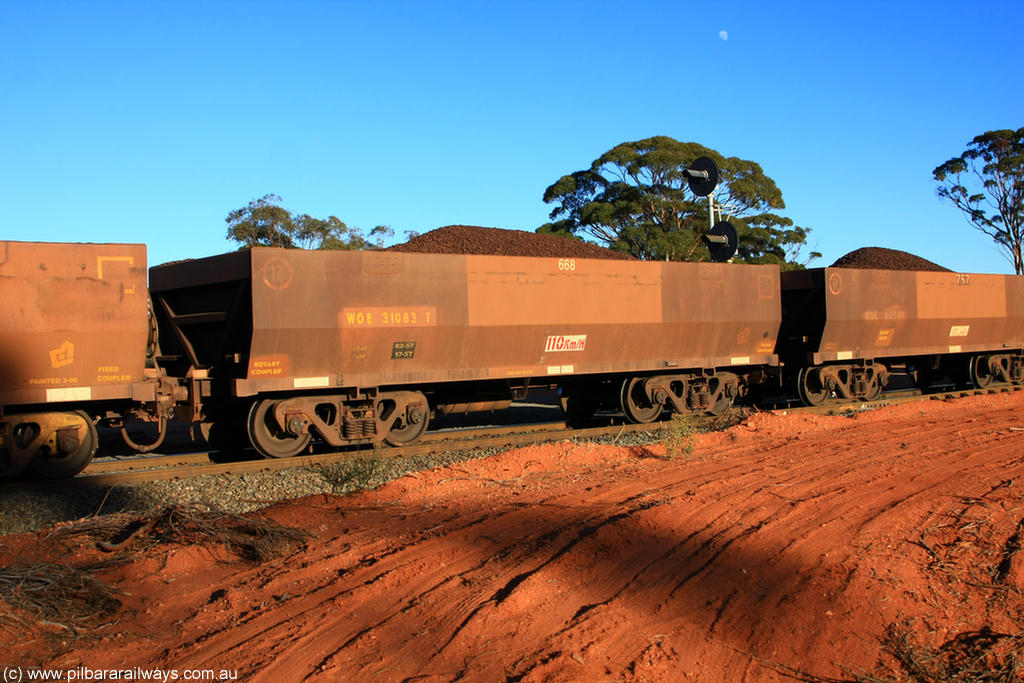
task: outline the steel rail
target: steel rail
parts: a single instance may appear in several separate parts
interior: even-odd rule
[[[94,475],[183,467],[192,468],[200,465],[217,464],[211,458],[211,451],[163,455],[158,454],[125,456],[95,459],[82,474]],[[454,442],[533,430],[539,432],[567,429],[564,422],[533,423],[504,427],[489,426],[477,428],[448,429],[427,433],[416,445],[435,445]],[[345,450],[322,454],[337,456],[351,455],[356,450]],[[377,451],[389,454],[400,449],[394,448],[377,449]],[[281,461],[295,461],[295,458],[285,458]]]
[[[289,458],[244,460],[235,462],[194,464],[185,467],[140,469],[116,472],[93,472],[91,467],[72,479],[28,482],[25,486],[60,487],[109,486],[140,483],[150,481],[172,480],[203,475],[236,474],[260,472],[272,472],[297,467],[311,467],[359,459],[408,457],[461,450],[465,451],[490,448],[500,448],[571,439],[592,438],[597,436],[623,434],[664,429],[668,423],[641,424],[626,424],[568,430],[562,422],[561,429],[535,425],[516,431],[512,428],[505,434],[486,436],[474,436],[477,431],[493,433],[493,429],[469,430],[459,439],[440,439],[434,442],[401,447],[367,448],[355,450],[294,456]]]
[[[74,479],[0,483],[0,490],[14,488],[52,488],[126,485],[151,481],[172,480],[204,475],[235,474],[279,471],[295,467],[312,467],[360,459],[412,457],[446,452],[509,447],[563,440],[583,440],[600,437],[662,431],[671,428],[670,420],[636,424],[624,423],[569,429],[563,421],[502,427],[461,428],[429,433],[418,444],[402,447],[361,448],[274,459],[254,459],[212,463],[208,451],[171,455],[154,455],[96,461]],[[888,392],[874,401],[850,401],[832,400],[818,406],[776,405],[771,411],[829,415],[851,415],[893,405],[930,400],[948,401],[973,396],[1021,391],[1023,386],[1007,385],[982,389],[967,389],[924,394],[917,390],[903,390]],[[698,426],[711,427],[729,420],[728,415],[718,417],[693,415]]]

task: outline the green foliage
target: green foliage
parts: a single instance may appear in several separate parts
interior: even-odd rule
[[[671,420],[665,429],[664,441],[668,458],[673,459],[684,456],[689,458],[695,450],[697,429],[693,414],[683,414],[672,412]]]
[[[1009,129],[989,131],[975,137],[961,156],[952,158],[933,170],[933,179],[940,184],[936,191],[940,198],[947,199],[963,212],[971,225],[994,240],[1012,264],[1016,274],[1024,274],[1024,260],[1022,256],[1022,243],[1024,239],[1024,127],[1015,131]]]
[[[363,235],[359,228],[350,227],[333,215],[325,219],[318,219],[306,214],[296,215],[280,206],[281,197],[269,193],[261,198],[253,200],[245,207],[232,211],[225,220],[228,226],[227,238],[239,243],[242,249],[257,246],[312,249],[336,249],[351,250],[368,249],[382,246],[383,240],[393,233],[388,226],[377,226],[370,231],[370,237],[377,241],[372,245]]]
[[[798,260],[809,230],[774,212],[785,207],[780,190],[755,162],[729,157],[696,143],[683,143],[664,135],[618,145],[595,160],[590,168],[566,175],[547,188],[543,201],[556,204],[549,217],[553,220],[536,231],[574,237],[588,236],[607,246],[649,260],[709,261],[708,251],[701,238],[709,228],[709,200],[692,195],[683,172],[698,156],[710,156],[719,167],[720,181],[715,200],[726,207],[728,218],[739,232],[738,260],[749,263],[774,263],[790,268],[804,267]],[[821,255],[812,253],[806,261]]]

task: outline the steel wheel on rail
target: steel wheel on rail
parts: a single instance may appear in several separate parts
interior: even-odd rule
[[[283,458],[295,456],[303,451],[311,441],[312,437],[309,431],[297,436],[284,431],[275,421],[273,415],[273,408],[277,405],[278,401],[270,399],[256,401],[250,410],[247,423],[247,430],[253,447],[263,456],[273,458]]]
[[[977,388],[982,389],[986,388],[992,384],[993,380],[993,375],[988,356],[976,355],[971,357],[969,364],[969,378],[972,385]]]
[[[989,362],[987,355],[972,355],[970,363],[968,367],[968,375],[973,385],[979,389],[983,389],[992,384],[992,368]]]
[[[404,415],[395,420],[384,439],[390,446],[400,447],[415,443],[426,431],[429,423],[429,410],[426,398],[421,395],[423,403],[411,405],[407,407]]]
[[[883,387],[877,373],[872,373],[872,377],[868,384],[867,390],[864,395],[860,397],[860,400],[865,401],[873,401],[879,398],[882,392]]]
[[[797,379],[797,385],[798,393],[801,399],[806,405],[813,406],[821,405],[829,397],[830,391],[821,381],[821,368],[815,367],[803,367],[799,372]]]
[[[98,434],[92,419],[82,410],[56,414],[61,419],[52,425],[56,429],[32,461],[31,466],[36,473],[48,478],[70,478],[82,471],[92,460],[98,445]],[[16,431],[14,437],[16,441],[20,437]]]
[[[628,378],[623,381],[620,397],[621,406],[628,420],[634,423],[650,423],[659,418],[664,409],[663,405],[652,401],[647,395],[645,388],[645,378]]]

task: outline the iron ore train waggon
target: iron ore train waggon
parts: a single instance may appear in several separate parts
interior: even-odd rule
[[[155,341],[148,310],[146,247],[138,244],[49,244],[0,241],[0,439],[0,474],[15,474],[30,464],[41,474],[57,477],[76,474],[91,460],[98,442],[95,423],[100,420],[119,427],[134,414],[158,420],[173,408],[173,401],[185,398],[177,384],[160,378],[157,369],[146,366]]]
[[[894,370],[906,371],[922,386],[942,375],[979,386],[1024,383],[1024,277],[826,268],[783,274],[775,266],[381,252],[317,252],[261,248],[153,267],[147,274],[144,245],[0,243],[0,326],[0,474],[13,474],[30,467],[48,476],[72,476],[87,464],[97,448],[96,424],[121,427],[134,418],[158,423],[157,442],[131,445],[141,451],[156,447],[170,419],[197,423],[213,442],[248,444],[267,457],[287,457],[304,451],[313,439],[335,446],[370,443],[410,444],[422,435],[434,414],[501,409],[536,387],[559,388],[569,420],[581,421],[599,408],[618,408],[633,422],[655,421],[666,411],[722,413],[757,385],[788,385],[811,405],[833,396],[870,399],[878,395]]]
[[[562,386],[577,413],[595,388],[576,378],[615,377],[626,413],[641,421],[655,418],[650,393],[666,388],[669,399],[721,410],[733,402],[749,374],[775,362],[774,347],[780,320],[778,272],[774,267],[465,255],[426,255],[395,252],[327,252],[260,248],[152,269],[149,284],[160,335],[159,365],[175,378],[190,378],[204,417],[245,428],[255,449],[270,457],[290,456],[303,450],[314,434],[334,446],[382,441],[400,445],[416,440],[426,428],[431,414],[502,408],[534,386]]]
[[[819,404],[831,397],[873,399],[883,390],[894,367],[902,369],[922,390],[943,379],[980,388],[998,384],[1021,384],[1024,380],[1024,276],[926,271],[907,271],[841,268],[821,268],[781,273],[783,315],[778,348],[785,378],[807,404]]]

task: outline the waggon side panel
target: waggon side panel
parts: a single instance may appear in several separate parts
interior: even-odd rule
[[[1021,278],[1003,275],[828,268],[796,274],[783,273],[783,287],[789,297],[802,288],[809,301],[817,301],[804,317],[802,333],[808,336],[814,363],[865,358],[877,358],[999,350],[1019,346],[1022,335]]]
[[[143,380],[148,335],[146,247],[140,244],[88,244],[0,241],[0,280],[4,292],[0,310],[0,406],[124,399],[132,397],[132,384]]]
[[[665,285],[663,296],[665,332],[668,336],[666,354],[676,349],[684,351],[691,360],[708,359],[706,367],[744,364],[775,365],[779,361],[774,353],[781,317],[778,267],[713,263],[664,263]]]
[[[774,363],[773,350],[780,314],[778,290],[771,283],[779,269],[769,266],[736,266],[713,264],[671,264],[578,259],[406,254],[395,252],[310,252],[258,249],[252,251],[253,335],[246,377],[235,384],[239,396],[265,391],[527,377]],[[711,297],[717,302],[702,308],[697,302]]]

